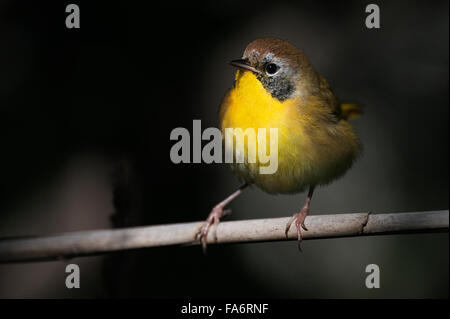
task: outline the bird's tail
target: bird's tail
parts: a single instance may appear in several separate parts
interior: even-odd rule
[[[359,103],[355,102],[344,102],[340,104],[341,110],[341,116],[343,119],[348,120],[358,117],[362,114],[363,114],[363,105]]]

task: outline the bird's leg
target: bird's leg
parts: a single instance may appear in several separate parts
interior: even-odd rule
[[[300,212],[294,214],[287,224],[286,227],[285,231],[286,237],[288,236],[288,232],[291,226],[295,219],[295,225],[297,230],[298,242],[298,247],[300,251],[302,251],[301,246],[302,236],[301,232],[301,228],[302,228],[306,231],[308,230],[305,225],[304,223],[307,216],[309,212],[310,204],[313,194],[314,190],[314,186],[310,186],[305,204],[304,205]]]
[[[232,211],[229,209],[225,210],[224,208],[233,200],[239,195],[243,192],[243,190],[250,184],[245,183],[237,190],[225,199],[216,205],[211,211],[206,220],[195,236],[197,238],[201,241],[204,253],[206,253],[207,243],[207,238],[210,228],[213,224],[217,227],[222,217],[230,213]]]

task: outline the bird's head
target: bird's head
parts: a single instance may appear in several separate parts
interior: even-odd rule
[[[318,76],[303,52],[288,42],[275,38],[262,38],[253,41],[247,46],[241,59],[231,61],[230,64],[240,69],[252,72],[270,94],[275,98],[281,101],[295,97],[307,95],[318,88],[319,82]]]

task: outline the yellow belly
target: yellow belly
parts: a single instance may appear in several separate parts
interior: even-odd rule
[[[261,174],[259,169],[262,164],[257,159],[256,163],[233,163],[232,168],[239,178],[248,182],[253,183],[269,193],[292,193],[302,191],[308,186],[327,183],[345,171],[351,164],[355,155],[351,148],[344,147],[345,153],[337,156],[329,152],[340,152],[341,133],[335,141],[327,131],[315,131],[313,138],[310,132],[315,126],[310,114],[302,113],[299,105],[300,99],[292,99],[281,102],[270,95],[264,88],[260,82],[251,72],[239,70],[236,75],[235,87],[226,96],[221,107],[221,128],[223,133],[226,128],[254,128],[257,133],[258,128],[278,128],[278,170],[272,175]],[[349,125],[351,139],[356,141],[355,147],[358,148],[358,142]],[[256,144],[249,143],[245,148],[257,148]],[[333,129],[334,134],[340,130]]]

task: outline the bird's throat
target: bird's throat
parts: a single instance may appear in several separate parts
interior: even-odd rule
[[[285,113],[288,109],[290,104],[288,100],[282,102],[273,96],[266,90],[262,84],[252,72],[239,70],[236,75],[235,81],[235,85],[230,94],[228,102],[226,114],[223,119],[222,127],[240,127],[244,129],[249,127],[256,128],[263,128],[278,127],[282,124],[285,117]]]

